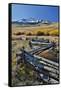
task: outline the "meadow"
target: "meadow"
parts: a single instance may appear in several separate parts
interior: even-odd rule
[[[18,67],[18,70],[16,65],[17,63],[17,56],[16,58],[17,51],[18,53],[23,46],[26,50],[31,50],[31,48],[29,46],[29,40],[33,39],[33,38],[37,39],[36,38],[42,39],[40,38],[49,39],[49,41],[53,41],[56,42],[57,46],[57,47],[56,47],[58,51],[59,49],[59,45],[58,47],[59,42],[58,43],[59,39],[59,32],[58,23],[53,23],[50,25],[45,25],[45,24],[38,26],[39,25],[35,26],[33,26],[27,27],[29,26],[26,27],[22,26],[22,27],[19,25],[14,25],[16,24],[13,25],[12,23],[12,84],[13,86],[20,85],[31,85],[38,84],[42,84],[42,82],[40,82],[40,81],[36,79],[37,75],[37,73],[31,68],[26,69],[28,68],[24,66],[25,65],[21,63]],[[45,56],[46,58],[46,52],[45,52],[41,54],[40,55],[44,57]],[[16,74],[18,78],[19,76],[19,78],[20,79],[16,78]],[[48,52],[47,53],[49,56]],[[52,56],[51,54],[50,57]],[[16,71],[17,68],[17,73]]]
[[[19,25],[14,25],[16,24],[12,25],[12,30],[13,28],[12,33],[12,37],[18,36],[17,37],[21,36],[20,35],[33,36],[31,35],[35,36],[33,35],[40,36],[44,36],[42,35],[46,36],[50,35],[48,36],[58,36],[59,35],[59,31],[58,28],[59,30],[58,25],[59,27],[58,23],[52,23],[51,25],[47,25],[43,24],[38,26],[39,25],[34,26],[36,25],[32,26],[28,27],[30,26],[24,27],[23,25],[22,27]]]

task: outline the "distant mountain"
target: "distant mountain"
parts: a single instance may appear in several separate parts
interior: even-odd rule
[[[51,24],[51,21],[45,20],[41,20],[41,23],[44,24]]]
[[[12,23],[16,24],[14,23],[19,24],[50,24],[51,22],[47,20],[38,20],[37,18],[37,20],[33,18],[30,18],[28,19],[23,18],[17,21],[12,21]]]

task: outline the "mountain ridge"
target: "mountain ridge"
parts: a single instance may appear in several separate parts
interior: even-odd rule
[[[33,18],[27,18],[29,19],[22,18],[22,19],[14,21],[12,21],[12,23],[16,24],[14,23],[21,24],[51,24],[52,22],[48,20],[46,20],[40,19],[40,20]]]

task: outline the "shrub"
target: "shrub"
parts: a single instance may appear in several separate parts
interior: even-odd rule
[[[14,34],[16,35],[23,35],[25,33],[21,32],[17,32],[17,33]]]
[[[33,34],[29,32],[27,35],[31,36]]]
[[[36,35],[38,36],[43,35],[44,35],[44,32],[38,31]]]

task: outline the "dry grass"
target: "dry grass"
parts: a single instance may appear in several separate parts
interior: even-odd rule
[[[28,27],[24,27],[13,25],[12,26],[12,37],[14,37],[16,33],[17,34],[19,32],[24,33],[26,35],[30,33],[33,35],[37,34],[38,31],[39,33],[39,31],[44,33],[45,34],[54,35],[58,35],[59,33],[58,27],[58,23],[54,23],[50,25],[46,25],[34,26]]]
[[[19,52],[20,48],[24,47],[23,46],[27,49],[30,50],[29,43],[29,41],[27,40],[19,40],[20,36],[21,37],[25,38],[23,37],[27,38],[25,37],[29,38],[33,38],[37,37],[33,35],[34,36],[27,36],[28,33],[36,34],[38,31],[43,32],[46,34],[47,33],[49,33],[53,35],[56,34],[58,34],[58,30],[59,32],[58,27],[58,23],[53,23],[55,24],[47,25],[38,26],[34,27],[36,26],[28,27],[22,27],[14,25],[12,25],[12,38],[14,38],[15,40],[12,39],[12,73],[14,73],[14,72],[16,69],[16,64],[17,60],[16,53]],[[42,83],[37,80],[35,80],[36,79],[33,78],[37,76],[33,76],[33,70],[30,69],[28,70],[29,74],[24,73],[25,69],[24,71],[23,67],[21,68],[20,66],[19,76],[20,75],[21,75],[20,79],[25,77],[24,76],[24,75],[28,75],[29,78],[26,78],[25,82],[24,80],[20,81],[18,81],[16,77],[15,78],[13,74],[12,76],[13,83],[17,83],[15,84],[16,86],[19,82],[20,85],[26,83],[24,84],[28,83],[32,83],[33,82],[34,84],[34,79],[35,81],[36,82],[38,83],[36,84],[40,83],[38,84]],[[56,41],[54,42],[58,43],[58,38],[60,37],[56,36],[37,36],[39,39],[44,38],[45,39],[49,39],[49,41]],[[40,55],[46,58],[48,56],[50,57],[47,59],[51,59],[52,56],[53,58],[53,55],[51,56],[52,55],[47,52],[44,52]],[[22,32],[26,34],[22,36],[23,35],[14,35],[17,34],[18,32]],[[36,75],[35,73],[34,75]],[[22,72],[21,70],[22,69]],[[30,79],[32,80],[29,80]]]

